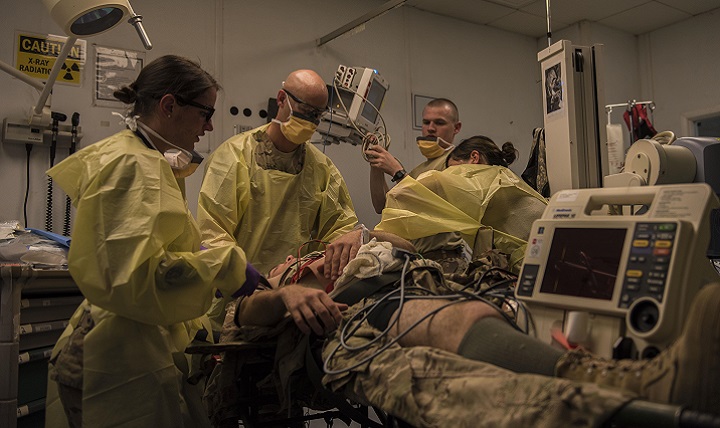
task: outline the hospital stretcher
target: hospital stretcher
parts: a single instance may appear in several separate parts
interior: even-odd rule
[[[309,377],[317,379],[316,387],[321,393],[334,395],[331,402],[339,405],[334,409],[322,409],[315,413],[289,416],[276,413],[270,416],[262,413],[263,407],[279,404],[279,400],[274,391],[269,394],[262,393],[257,384],[268,375],[274,366],[275,342],[261,342],[233,341],[222,343],[195,342],[186,349],[187,354],[199,354],[213,356],[216,363],[231,367],[234,379],[240,393],[237,402],[238,418],[244,428],[267,427],[305,427],[304,422],[311,420],[324,420],[329,428],[335,420],[341,420],[349,427],[351,422],[356,422],[363,428],[413,428],[405,422],[374,407],[375,419],[369,416],[370,407],[348,402],[346,398],[325,389],[319,384],[320,373],[312,373],[320,368],[316,363],[305,359]],[[606,425],[607,428],[720,428],[720,416],[701,413],[685,409],[680,406],[655,403],[641,400],[636,400],[617,413]],[[232,421],[235,428],[238,421]]]
[[[313,409],[305,414],[287,414],[287,410],[281,413],[274,411],[270,412],[266,410],[279,408],[279,399],[274,389],[270,393],[257,385],[273,371],[276,342],[259,342],[237,341],[218,343],[200,342],[196,341],[186,349],[186,353],[212,356],[210,365],[220,364],[231,370],[225,370],[223,375],[231,374],[238,389],[238,399],[235,403],[238,417],[244,428],[267,427],[305,427],[305,422],[312,420],[324,420],[329,428],[335,420],[343,421],[348,427],[353,421],[363,428],[379,428],[386,427],[411,428],[409,425],[377,409],[373,409],[375,417],[371,417],[370,407],[350,402],[339,394],[332,393],[320,385],[320,369],[316,362],[308,360],[312,355],[308,352],[306,358],[306,369],[318,393],[323,395],[324,401],[333,404],[335,408],[324,408]],[[205,367],[204,375],[209,375],[213,367]],[[236,420],[231,420],[228,426],[238,427]]]

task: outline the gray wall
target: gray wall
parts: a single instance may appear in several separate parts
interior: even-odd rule
[[[532,128],[541,125],[540,105],[534,39],[446,18],[409,8],[396,9],[367,23],[363,29],[334,40],[320,47],[315,46],[314,41],[364,13],[367,7],[365,2],[314,0],[305,2],[277,1],[272,8],[262,1],[225,2],[223,53],[223,80],[226,106],[248,107],[255,112],[266,107],[268,98],[276,95],[281,82],[292,69],[304,67],[314,68],[329,82],[339,64],[376,68],[391,85],[381,111],[392,140],[390,150],[409,168],[423,161],[414,141],[419,132],[412,129],[412,94],[449,97],[458,104],[463,125],[460,137],[466,137],[479,133],[486,134],[500,142],[510,140],[516,143],[525,157],[514,166],[522,172],[530,149]],[[361,160],[359,147],[344,144],[327,146],[325,151],[339,167],[348,184],[359,218],[370,227],[380,220],[372,209],[368,187],[370,167]],[[249,118],[241,116],[225,121],[222,132],[227,136],[236,124],[254,126],[264,121],[255,115]],[[503,58],[502,63],[489,58]]]
[[[673,25],[639,36],[635,36],[594,23],[583,22],[553,34],[553,40],[567,39],[578,45],[604,44],[607,67],[604,81],[607,104],[625,103],[629,100],[653,101],[656,107],[653,113],[653,124],[658,131],[667,130],[673,131],[678,137],[689,135],[693,131],[688,125],[688,118],[720,113],[720,12],[720,8]],[[612,116],[613,123],[622,123],[622,111],[615,110]],[[545,48],[548,42],[544,39],[538,41],[538,49]]]
[[[659,30],[640,37],[640,45],[646,59],[640,71],[641,76],[648,76],[643,82],[643,96],[654,100],[656,104],[655,119],[662,129],[672,130],[678,135],[688,135],[683,118],[690,116],[701,116],[711,113],[720,114],[720,8],[676,25]]]
[[[144,22],[155,48],[147,53],[147,61],[167,53],[177,53],[199,60],[213,74],[217,70],[214,2],[178,1],[164,0],[148,2],[135,2],[136,12],[144,16]],[[87,40],[88,56],[80,87],[57,84],[53,87],[52,110],[63,112],[70,118],[73,112],[79,112],[84,136],[79,146],[84,147],[122,129],[112,111],[122,110],[117,108],[93,107],[92,95],[94,62],[94,44],[140,51],[143,47],[133,27],[128,24]],[[63,35],[62,30],[52,21],[40,0],[0,0],[0,60],[14,65],[15,32]],[[0,208],[0,220],[23,220],[23,203],[26,184],[26,153],[23,145],[1,143],[0,148],[0,181],[4,183]],[[46,184],[45,170],[49,167],[49,150],[36,145],[30,157],[30,189],[28,205],[28,226],[44,229]],[[38,91],[0,71],[0,118],[22,119],[38,99]],[[55,185],[54,212],[54,232],[61,232],[65,195]],[[206,149],[222,137],[221,133],[211,133],[198,147]],[[68,154],[65,149],[57,152],[56,164]]]
[[[216,106],[215,129],[197,145],[198,150],[208,153],[232,134],[234,125],[256,126],[264,122],[257,112],[267,107],[267,98],[275,96],[282,80],[293,68],[314,68],[329,82],[338,64],[375,67],[391,85],[382,109],[392,140],[391,151],[409,168],[422,160],[413,140],[420,132],[412,128],[412,94],[449,97],[458,103],[463,124],[460,139],[482,132],[499,142],[512,141],[522,153],[512,168],[519,173],[524,169],[531,144],[532,128],[543,125],[537,53],[548,42],[402,7],[376,18],[360,29],[318,48],[313,41],[366,12],[368,8],[384,1],[317,0],[231,1],[154,0],[134,3],[156,48],[147,52],[147,61],[169,52],[197,59],[220,80],[224,88]],[[606,96],[607,103],[653,97],[657,104],[656,121],[658,128],[680,131],[680,117],[687,112],[711,108],[719,104],[717,79],[711,70],[719,70],[720,20],[715,12],[639,37],[590,23],[582,23],[554,35],[555,39],[567,38],[578,44],[604,43],[607,51]],[[88,59],[81,87],[55,86],[52,107],[69,115],[78,110],[84,134],[82,147],[122,129],[107,107],[92,107],[94,44],[142,51],[139,39],[130,25],[123,25],[110,32],[88,39]],[[61,34],[39,1],[0,0],[3,12],[0,24],[0,60],[13,64],[15,31]],[[336,163],[347,180],[360,220],[372,227],[379,219],[371,207],[368,189],[368,166],[361,159],[358,147],[345,144],[328,146],[325,151]],[[5,183],[0,218],[22,220],[25,185],[25,149],[22,145],[0,144],[0,179]],[[31,155],[29,210],[29,227],[44,228],[45,174],[49,163],[47,149],[37,147]],[[0,117],[22,118],[37,99],[37,90],[0,72]],[[188,204],[194,213],[201,176],[197,174],[188,180]],[[61,222],[64,195],[56,189],[56,232]],[[252,109],[251,117],[229,115],[230,106]],[[58,161],[66,155],[59,152]]]

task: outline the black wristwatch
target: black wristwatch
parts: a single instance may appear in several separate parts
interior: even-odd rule
[[[398,182],[402,180],[407,174],[407,172],[403,169],[402,169],[395,173],[391,179],[392,182]]]

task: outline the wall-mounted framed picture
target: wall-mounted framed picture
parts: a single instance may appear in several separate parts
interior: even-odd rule
[[[93,105],[101,107],[110,107],[121,108],[125,105],[113,96],[113,92],[132,83],[137,77],[145,62],[145,52],[129,50],[122,48],[114,48],[102,46],[95,44],[95,76],[93,96]]]
[[[413,94],[412,98],[413,114],[413,129],[419,130],[422,129],[422,114],[424,107],[432,100],[436,98],[417,94]]]
[[[561,63],[559,62],[547,68],[544,72],[544,84],[545,90],[546,116],[561,110],[564,106],[563,93],[563,80]]]

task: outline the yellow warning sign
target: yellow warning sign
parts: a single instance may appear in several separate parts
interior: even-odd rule
[[[51,71],[66,42],[67,38],[58,36],[25,34],[17,33],[16,69],[21,72],[31,77],[47,81]],[[77,40],[63,64],[60,72],[55,81],[79,86],[81,82],[81,76],[86,56],[86,40]]]

